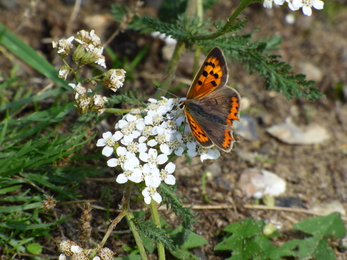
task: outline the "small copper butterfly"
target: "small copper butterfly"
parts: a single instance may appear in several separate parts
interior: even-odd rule
[[[232,148],[234,141],[231,128],[234,120],[239,120],[240,102],[240,95],[236,90],[225,85],[228,80],[228,71],[226,61],[223,52],[219,47],[215,47],[207,56],[188,91],[186,100],[182,101],[185,115],[191,130],[194,136],[201,146],[207,148],[214,145],[225,152],[229,152]]]

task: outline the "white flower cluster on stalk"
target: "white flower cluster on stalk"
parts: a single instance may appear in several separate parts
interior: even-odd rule
[[[76,37],[73,36],[67,39],[61,39],[56,42],[52,41],[53,48],[57,48],[57,53],[61,56],[64,61],[71,54],[72,59],[76,65],[76,68],[69,66],[67,62],[64,62],[59,71],[58,76],[66,80],[70,72],[74,72],[75,74],[85,65],[98,65],[106,68],[105,57],[102,55],[103,51],[100,38],[95,33],[93,29],[89,32],[82,30],[78,32]],[[77,82],[77,84],[71,83],[69,85],[74,91],[77,109],[82,115],[89,111],[95,111],[101,114],[105,111],[105,103],[108,98],[97,94],[93,94],[91,90],[84,87],[81,82]],[[94,78],[92,82],[101,81],[105,87],[110,89],[115,92],[122,87],[125,79],[125,71],[122,69],[112,69]]]
[[[272,8],[272,6],[273,2],[278,5],[282,5],[286,2],[288,3],[288,7],[293,11],[296,11],[302,8],[303,13],[308,16],[312,16],[312,10],[311,8],[313,7],[318,10],[322,10],[324,6],[324,2],[320,0],[264,0],[263,5],[266,8]]]
[[[145,201],[148,205],[152,199],[159,203],[163,200],[157,190],[162,181],[169,185],[174,185],[176,180],[172,173],[175,171],[175,163],[169,162],[169,155],[175,155],[180,156],[185,152],[191,157],[200,156],[201,161],[208,159],[217,159],[220,155],[218,148],[202,148],[196,141],[190,131],[189,126],[185,123],[185,117],[177,99],[168,99],[163,96],[161,100],[149,99],[149,103],[143,111],[135,110],[127,114],[116,124],[114,133],[110,132],[103,133],[102,138],[97,141],[97,147],[103,147],[102,154],[109,158],[113,153],[117,157],[109,159],[107,163],[109,167],[115,167],[119,166],[122,170],[122,173],[118,175],[116,181],[121,184],[131,181],[135,183],[145,182],[146,187],[142,192]]]
[[[90,259],[88,254],[90,254],[91,250],[86,250],[79,246],[76,242],[67,239],[65,240],[64,240],[60,243],[58,248],[61,253],[58,258],[58,260],[75,259],[84,260],[88,260]],[[98,248],[97,253],[97,255],[92,258],[93,260],[108,259],[114,259],[114,252],[108,248],[106,247],[102,247],[104,248]]]

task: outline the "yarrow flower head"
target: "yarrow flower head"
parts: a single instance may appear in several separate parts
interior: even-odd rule
[[[146,108],[140,111],[136,109],[125,115],[117,122],[114,133],[110,132],[104,133],[102,138],[97,141],[97,146],[103,147],[102,154],[108,157],[115,155],[115,158],[108,159],[107,163],[109,167],[120,167],[122,172],[117,176],[116,182],[122,184],[130,181],[136,183],[144,182],[146,187],[142,192],[145,201],[148,205],[152,199],[158,203],[162,202],[162,198],[157,189],[163,181],[168,185],[174,185],[176,180],[173,174],[176,167],[174,163],[169,161],[169,157],[173,155],[180,156],[184,153],[192,157],[196,156],[200,156],[201,161],[208,159],[217,159],[220,155],[218,148],[203,148],[199,145],[190,132],[189,128],[185,122],[185,117],[177,99],[168,99],[163,96],[161,100],[151,99],[150,98]]]
[[[311,8],[313,7],[318,10],[322,10],[324,6],[324,2],[320,0],[264,0],[263,5],[266,8],[272,8],[272,6],[273,2],[278,5],[282,5],[283,3],[287,2],[290,9],[293,11],[300,10],[298,9],[302,8],[303,13],[308,16],[312,16],[312,10]]]
[[[75,107],[81,114],[85,114],[89,110],[98,112],[98,114],[102,114],[104,112],[105,108],[104,109],[104,104],[107,100],[107,98],[97,94],[90,94],[93,92],[89,89],[84,88],[81,83],[78,83],[77,85],[73,83],[69,83],[69,86],[73,88],[74,92],[74,95],[76,103]]]
[[[95,63],[105,68],[106,68],[105,59],[106,58],[102,55],[103,51],[103,47],[101,46],[101,42],[99,37],[95,34],[94,30],[91,30],[90,34],[86,30],[82,30],[77,33],[77,38],[76,36],[75,40],[78,44],[77,48],[72,58],[76,62],[77,62],[81,65],[87,64],[91,64]]]
[[[115,92],[124,85],[123,84],[123,83],[125,79],[125,73],[127,72],[122,69],[110,69],[105,75],[102,81],[103,81],[103,85],[107,88],[108,88]]]
[[[68,56],[69,55],[71,50],[73,47],[73,46],[72,42],[74,41],[74,37],[73,36],[66,39],[62,39],[57,42],[54,42],[53,40],[52,44],[53,48],[58,48],[57,53],[64,58]]]
[[[301,8],[302,8],[303,13],[308,16],[311,16],[312,14],[312,10],[311,8],[313,7],[318,10],[319,10],[323,9],[324,5],[324,2],[320,0],[292,0],[290,5],[289,6],[291,10],[295,11]]]
[[[66,39],[62,39],[57,42],[52,42],[54,48],[58,48],[57,53],[64,59],[71,54],[73,61],[79,66],[75,69],[66,62],[61,67],[57,76],[66,80],[70,72],[76,73],[81,69],[83,65],[99,65],[106,68],[105,57],[102,55],[103,51],[100,38],[95,33],[93,29],[89,32],[82,30],[77,32],[77,36]],[[93,94],[92,90],[84,88],[80,82],[76,84],[72,83],[68,84],[74,89],[74,95],[77,109],[81,114],[85,114],[88,111],[96,111],[100,116],[105,110],[105,103],[108,98],[97,94]],[[93,77],[90,81],[94,86],[97,81],[102,81],[105,87],[109,88],[114,91],[123,86],[125,79],[125,75],[126,71],[122,69],[112,69],[98,76]],[[72,50],[75,45],[74,52]]]

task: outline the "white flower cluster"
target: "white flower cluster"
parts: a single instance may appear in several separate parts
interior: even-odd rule
[[[93,65],[98,64],[106,69],[105,58],[102,54],[103,52],[103,48],[101,44],[100,38],[95,34],[94,29],[89,32],[82,30],[78,32],[76,37],[72,36],[67,39],[62,39],[57,42],[52,41],[52,46],[57,49],[57,53],[64,59],[70,54],[72,49],[75,44],[76,48],[72,54],[72,60],[80,66],[83,65],[89,64]],[[68,75],[71,70],[67,65],[63,65],[59,71],[59,77],[66,79]]]
[[[171,162],[167,163],[170,155],[175,155],[180,156],[185,152],[191,157],[200,156],[201,161],[208,159],[217,159],[220,155],[218,148],[202,148],[196,141],[190,131],[189,126],[185,123],[185,117],[177,99],[168,99],[163,97],[159,101],[155,99],[150,99],[146,108],[142,111],[135,110],[127,114],[116,124],[114,133],[108,132],[104,133],[102,138],[97,141],[97,147],[103,147],[102,154],[107,157],[111,157],[115,150],[116,158],[109,159],[107,163],[109,167],[113,167],[120,166],[123,172],[117,176],[116,181],[121,184],[125,183],[130,180],[135,183],[145,182],[146,187],[142,192],[145,201],[148,205],[152,199],[159,203],[163,200],[157,190],[162,181],[169,185],[174,185],[176,181],[175,177],[172,175],[175,170],[175,164]]]
[[[298,9],[302,8],[303,13],[308,16],[312,16],[312,10],[311,8],[313,7],[318,10],[322,10],[324,6],[324,2],[320,0],[264,0],[263,5],[266,8],[272,8],[272,4],[273,2],[278,5],[282,5],[283,3],[287,2],[290,9],[293,11],[300,10]]]
[[[74,89],[74,96],[76,103],[75,107],[81,114],[85,114],[89,110],[98,112],[99,115],[103,113],[105,109],[104,105],[107,100],[107,98],[98,94],[92,94],[91,95],[92,91],[91,89],[87,89],[83,87],[81,83],[76,84],[72,83],[68,83],[70,84],[68,85]]]
[[[100,38],[95,33],[93,29],[89,32],[82,30],[77,32],[77,36],[66,39],[62,39],[57,42],[52,41],[53,48],[57,48],[57,52],[64,60],[71,54],[73,61],[78,65],[76,71],[65,62],[61,67],[57,76],[66,80],[70,72],[75,74],[81,69],[83,65],[93,65],[97,64],[106,68],[105,57],[102,55],[103,49]],[[84,88],[79,81],[78,84],[71,83],[69,84],[74,90],[77,111],[78,110],[82,115],[91,110],[99,113],[97,114],[102,114],[105,110],[104,106],[107,99],[106,97],[96,94],[92,94],[92,90]],[[94,77],[91,81],[94,85],[96,81],[102,81],[105,87],[110,89],[115,92],[124,85],[126,71],[122,69],[111,69],[101,75]],[[76,48],[73,50],[74,44]]]
[[[61,39],[57,42],[52,41],[52,47],[58,49],[57,52],[58,54],[64,56],[62,57],[67,57],[65,56],[69,55],[70,51],[73,47],[73,46],[72,42],[74,41],[74,37],[73,36],[66,39]]]
[[[58,260],[75,259],[83,260],[87,260],[91,259],[88,256],[88,251],[85,250],[81,247],[75,242],[70,240],[63,240],[59,245],[59,249],[62,253],[59,255]],[[108,248],[104,247],[105,248],[100,248],[96,251],[98,255],[93,257],[93,260],[99,260],[114,259],[114,252]]]
[[[126,71],[122,69],[111,69],[107,72],[106,72],[104,77],[102,81],[104,86],[105,87],[110,89],[115,92],[120,88],[123,86],[123,81],[124,83]]]
[[[96,35],[94,30],[90,30],[92,31],[90,33],[84,30],[80,30],[82,31],[77,32],[77,36],[75,39],[80,45],[77,47],[81,47],[86,54],[87,52],[92,60],[97,64],[105,68],[106,68],[105,59],[106,58],[102,55],[103,51],[103,47],[101,46],[101,42],[100,38]]]

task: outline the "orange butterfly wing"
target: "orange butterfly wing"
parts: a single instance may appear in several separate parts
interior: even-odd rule
[[[188,123],[192,132],[195,137],[203,147],[209,147],[213,146],[213,144],[211,140],[207,135],[201,126],[191,115],[188,111],[184,110]]]
[[[213,91],[218,88],[225,85],[228,79],[228,72],[226,63],[224,55],[219,47],[215,47],[207,56],[204,62],[200,68],[193,82],[188,91],[187,99],[200,99]]]

